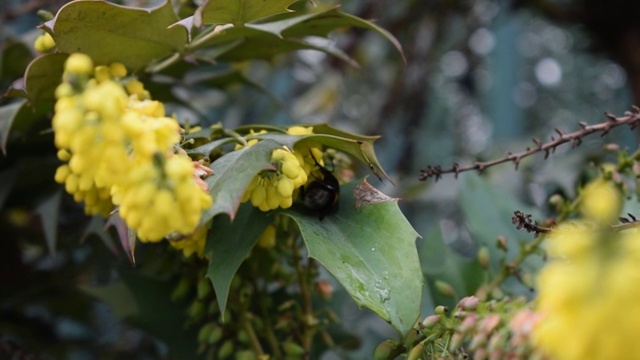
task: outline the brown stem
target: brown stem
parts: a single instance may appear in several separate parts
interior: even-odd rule
[[[299,247],[295,241],[292,241],[293,264],[296,272],[300,290],[300,294],[302,299],[303,317],[302,325],[303,325],[301,344],[305,351],[305,359],[307,359],[311,350],[313,337],[314,337],[316,326],[315,318],[313,314],[313,310],[311,293],[311,289],[309,285],[309,275],[302,264],[302,256]]]
[[[580,146],[584,137],[594,133],[601,133],[601,136],[605,136],[612,129],[619,126],[627,124],[631,129],[635,129],[640,122],[640,109],[637,107],[633,107],[633,112],[626,112],[624,117],[616,117],[609,113],[605,113],[607,121],[593,125],[589,125],[580,121],[581,130],[570,133],[565,133],[557,128],[555,130],[559,137],[557,138],[552,137],[551,141],[544,143],[536,139],[533,140],[536,146],[532,148],[528,148],[524,151],[517,153],[508,153],[505,157],[484,162],[475,162],[475,164],[467,166],[461,166],[454,164],[450,169],[443,169],[439,166],[428,166],[420,172],[419,180],[423,181],[435,177],[436,181],[440,179],[443,174],[452,173],[457,177],[459,173],[467,171],[475,170],[480,173],[489,167],[507,162],[513,162],[517,170],[520,160],[540,152],[545,152],[545,159],[554,152],[558,146],[567,143],[571,143],[573,147]]]

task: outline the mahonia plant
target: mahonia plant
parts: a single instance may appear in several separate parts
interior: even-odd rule
[[[6,95],[25,99],[14,104],[13,121],[36,121],[41,114],[54,113],[50,123],[59,162],[54,178],[76,202],[81,203],[87,215],[107,218],[106,227],[113,226],[126,253],[135,262],[136,241],[173,251],[164,255],[174,263],[173,272],[161,276],[177,280],[172,299],[186,305],[186,326],[200,331],[198,352],[221,358],[236,352],[254,358],[310,357],[319,336],[327,348],[334,345],[327,325],[336,323],[335,315],[317,302],[329,301],[333,284],[319,277],[323,266],[359,305],[373,310],[404,337],[419,315],[422,280],[415,242],[418,235],[400,211],[395,199],[385,197],[364,179],[357,179],[351,165],[361,163],[380,180],[390,180],[376,158],[373,145],[377,137],[352,134],[325,124],[274,126],[261,123],[231,128],[202,119],[181,119],[166,112],[171,103],[186,103],[166,88],[180,83],[180,77],[195,79],[195,87],[211,79],[212,64],[227,64],[232,70],[216,78],[253,84],[248,73],[232,63],[271,58],[296,48],[323,51],[353,63],[349,57],[331,46],[309,41],[308,36],[327,36],[330,31],[352,26],[373,30],[391,42],[402,53],[398,42],[389,33],[370,22],[345,13],[334,7],[315,7],[290,0],[277,0],[266,6],[261,2],[205,1],[197,10],[181,4],[177,12],[168,1],[153,9],[118,6],[105,2],[79,0],[66,4],[40,27],[43,32],[32,46],[40,54],[28,66],[23,77],[10,88]],[[92,221],[85,234],[95,232],[104,237],[104,228]],[[275,296],[283,303],[279,306],[270,299]]]

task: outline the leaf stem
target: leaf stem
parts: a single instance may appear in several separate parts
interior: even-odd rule
[[[282,358],[282,354],[279,347],[279,342],[275,334],[273,325],[271,321],[271,312],[267,310],[267,306],[265,303],[266,297],[268,296],[265,289],[266,285],[260,286],[257,284],[256,279],[258,279],[256,265],[252,266],[252,272],[255,274],[252,277],[252,284],[256,293],[259,294],[258,299],[258,303],[259,309],[262,314],[262,318],[264,322],[264,329],[265,335],[271,349],[272,349],[274,358],[278,359]]]
[[[303,329],[301,343],[302,346],[305,350],[305,358],[308,358],[310,352],[315,331],[316,320],[313,314],[313,310],[311,294],[311,290],[309,284],[309,274],[302,265],[302,257],[299,246],[296,241],[291,241],[292,247],[293,262],[299,285],[303,308],[303,320],[302,318]]]
[[[198,38],[193,40],[190,44],[187,45],[188,52],[192,52],[205,45],[208,40],[217,36],[221,33],[230,28],[235,27],[231,24],[227,24],[223,25],[219,25],[212,27],[205,33],[200,34]]]
[[[178,52],[176,52],[167,58],[159,62],[148,66],[145,71],[149,73],[157,73],[163,70],[176,63],[180,60],[182,59],[182,54]]]
[[[241,319],[242,325],[247,334],[249,341],[254,352],[257,357],[260,358],[264,357],[264,351],[256,334],[251,323],[247,317],[245,309],[241,313]]]

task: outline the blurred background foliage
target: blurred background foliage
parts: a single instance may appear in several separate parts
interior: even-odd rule
[[[233,64],[257,86],[230,83],[222,88],[201,83],[191,87],[187,81],[173,86],[169,111],[192,123],[206,125],[222,122],[227,128],[251,123],[285,124],[326,122],[350,132],[383,135],[376,148],[379,159],[396,185],[370,180],[389,195],[402,198],[401,207],[422,238],[417,241],[427,285],[424,290],[423,316],[431,314],[436,304],[454,304],[458,298],[472,294],[498,270],[504,255],[494,247],[498,236],[505,236],[510,245],[507,258],[517,253],[518,243],[530,241],[532,235],[515,231],[509,220],[515,209],[534,214],[534,219],[553,214],[545,202],[552,193],[574,195],[575,184],[596,164],[607,160],[600,150],[607,141],[635,149],[638,137],[626,128],[613,130],[606,138],[587,138],[578,150],[563,146],[546,162],[540,154],[522,162],[518,172],[509,164],[489,169],[481,176],[472,173],[419,182],[418,171],[428,165],[466,164],[526,149],[534,138],[549,140],[556,128],[573,132],[580,122],[602,122],[604,110],[619,115],[640,101],[640,72],[638,3],[619,0],[504,0],[455,1],[319,0],[319,5],[341,4],[344,11],[371,20],[395,35],[404,48],[405,63],[390,43],[376,33],[359,29],[333,33],[331,41],[361,64],[358,68],[320,52],[302,51],[272,60]],[[45,220],[59,191],[52,180],[57,161],[46,121],[28,128],[16,128],[7,141],[7,155],[0,158],[0,350],[78,359],[120,357],[161,358],[195,346],[195,335],[184,336],[179,324],[185,307],[166,299],[156,299],[164,317],[158,322],[157,313],[147,313],[135,322],[118,320],[134,312],[126,299],[112,299],[109,306],[92,298],[90,288],[95,285],[118,285],[126,278],[139,285],[136,296],[144,296],[146,287],[172,287],[162,273],[170,274],[171,253],[148,244],[137,249],[137,268],[131,268],[125,255],[104,237],[82,236],[88,221],[77,204],[64,194],[57,226],[60,235],[55,256],[50,256],[45,239],[50,227]],[[0,84],[4,90],[22,74],[32,55],[31,43],[39,35],[37,9],[55,12],[66,2],[51,0],[4,0],[0,5]],[[331,305],[345,329],[335,348],[323,353],[321,359],[368,358],[379,341],[395,336],[390,327],[376,316],[359,309],[337,285]],[[543,260],[539,256],[525,263],[523,280],[508,279],[501,288],[505,293],[530,294],[528,279]],[[486,272],[475,260],[477,249],[484,244],[490,248],[492,267]],[[453,286],[453,297],[435,289],[437,279]],[[155,273],[156,282],[141,282],[131,273]],[[150,6],[148,1],[127,1],[127,5]],[[177,100],[188,100],[189,109]]]

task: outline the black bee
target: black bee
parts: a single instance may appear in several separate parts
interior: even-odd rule
[[[326,216],[334,213],[338,210],[339,202],[339,194],[340,190],[339,183],[335,176],[327,169],[318,163],[317,159],[311,154],[316,166],[319,168],[323,176],[322,179],[315,180],[301,188],[300,194],[303,204],[306,208],[319,214],[320,220],[321,220]]]

